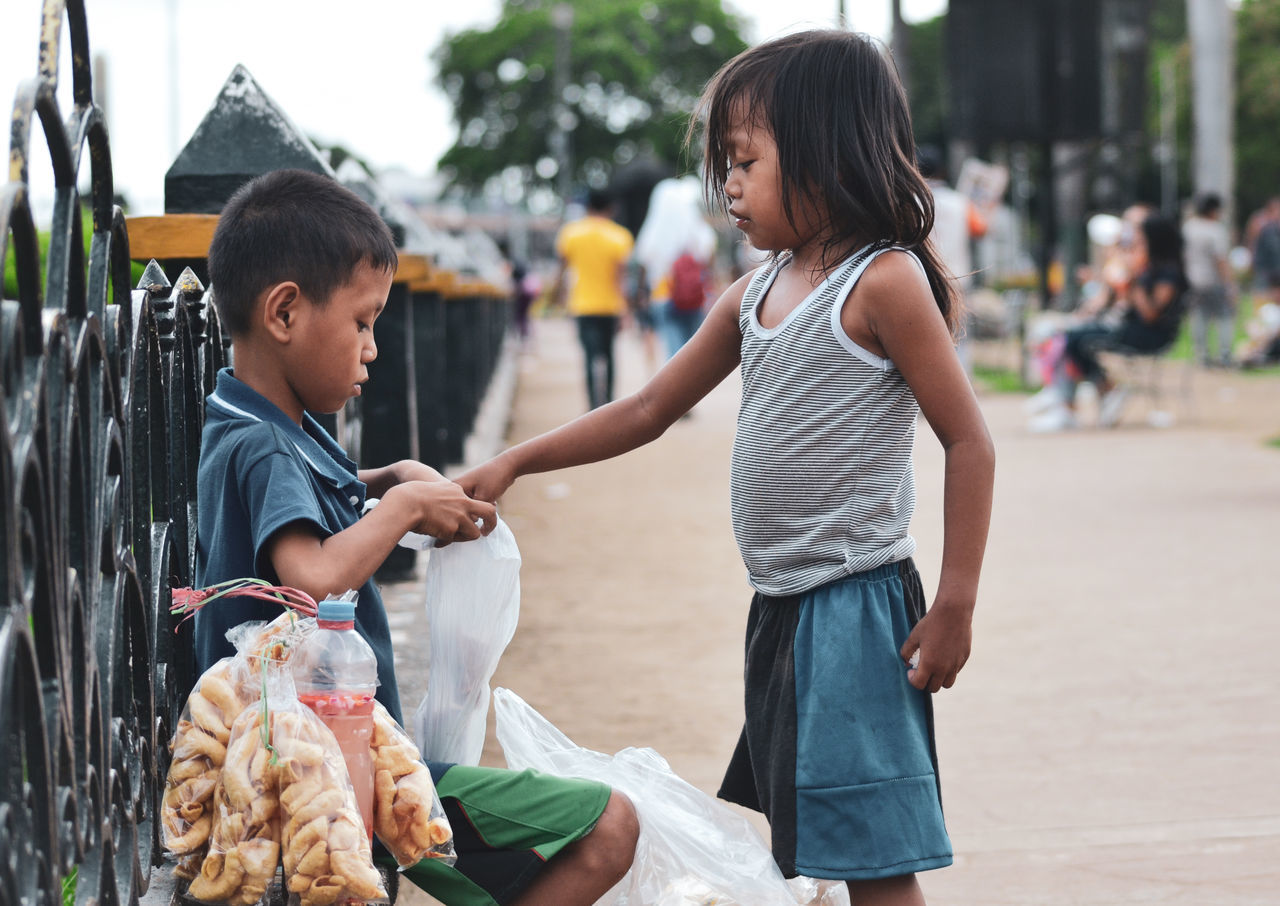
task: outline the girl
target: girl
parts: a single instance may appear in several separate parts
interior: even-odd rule
[[[493,502],[518,476],[606,459],[654,440],[740,364],[744,388],[731,467],[732,525],[755,590],[746,632],[746,724],[719,795],[765,812],[771,823],[773,852],[784,874],[845,879],[855,904],[924,903],[914,872],[951,864],[951,849],[942,819],[929,694],[952,686],[970,651],[971,623],[989,520],[994,470],[994,449],[952,342],[959,315],[949,278],[927,240],[933,220],[930,191],[913,164],[913,140],[904,94],[894,71],[869,38],[842,31],[813,31],[784,37],[746,51],[726,64],[709,85],[698,110],[705,125],[706,186],[753,245],[773,253],[768,263],[738,280],[718,299],[697,335],[639,392],[509,450],[458,479],[467,492]],[[939,588],[926,615],[908,527],[915,502],[911,457],[917,412],[922,411],[945,449],[944,540]]]

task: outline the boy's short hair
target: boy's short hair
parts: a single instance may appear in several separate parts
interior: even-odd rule
[[[263,291],[279,283],[293,280],[316,305],[324,305],[335,290],[347,284],[361,262],[381,271],[394,271],[399,260],[390,228],[366,202],[330,177],[309,171],[283,168],[255,178],[237,190],[222,211],[209,251],[209,272],[218,315],[233,337],[249,331],[253,309]]]
[[[613,203],[613,196],[607,189],[593,188],[588,189],[587,202],[587,209],[596,212],[601,212],[608,211],[611,207]]]
[[[1220,196],[1213,192],[1206,192],[1197,199],[1195,211],[1197,215],[1201,217],[1209,217],[1221,210],[1222,206],[1222,200]]]

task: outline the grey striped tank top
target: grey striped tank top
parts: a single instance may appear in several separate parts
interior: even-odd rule
[[[758,319],[758,308],[788,256],[761,267],[747,286],[740,308],[742,397],[731,465],[731,504],[734,533],[753,586],[764,594],[797,594],[838,578],[906,558],[914,552],[915,540],[907,533],[915,502],[912,455],[918,406],[911,389],[891,361],[872,354],[849,338],[839,321],[842,305],[867,265],[887,248],[851,255],[775,328],[765,329]]]

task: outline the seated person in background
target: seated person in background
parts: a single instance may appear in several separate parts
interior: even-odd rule
[[[1062,357],[1057,366],[1053,384],[1057,391],[1057,402],[1030,421],[1029,428],[1034,431],[1061,430],[1076,426],[1075,391],[1080,382],[1092,382],[1100,393],[1099,426],[1109,427],[1117,424],[1127,392],[1109,379],[1097,358],[1097,352],[1110,349],[1123,349],[1154,353],[1165,348],[1176,338],[1185,308],[1184,299],[1187,286],[1182,264],[1182,235],[1177,222],[1159,215],[1151,215],[1144,220],[1132,253],[1145,262],[1112,307],[1116,317],[1089,321],[1065,331]]]
[[[387,299],[398,257],[390,232],[371,207],[327,176],[282,169],[259,177],[238,190],[222,211],[208,261],[218,314],[232,336],[234,368],[221,371],[207,405],[198,476],[199,516],[196,581],[201,587],[236,578],[257,577],[303,590],[318,600],[358,588],[356,630],[368,641],[378,660],[378,699],[403,726],[387,619],[373,573],[407,531],[431,534],[446,542],[471,540],[492,529],[497,513],[424,464],[410,461],[360,471],[308,412],[333,413],[359,392],[377,352],[372,328]],[[627,873],[639,830],[630,800],[602,784],[525,772],[428,763],[455,833],[457,867],[426,859],[403,874],[449,906],[592,904]],[[279,616],[279,607],[245,598],[227,598],[205,607],[196,615],[195,646],[199,670],[234,652],[224,634],[234,625]],[[366,493],[382,498],[379,507],[362,517]]]

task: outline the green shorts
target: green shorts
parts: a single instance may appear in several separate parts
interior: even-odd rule
[[[402,871],[402,876],[448,906],[504,906],[514,900],[540,872],[546,862],[567,846],[587,835],[595,826],[610,799],[611,787],[594,781],[558,777],[531,770],[519,771],[457,765],[450,767],[436,785],[452,827],[459,860],[454,867],[428,858]]]

